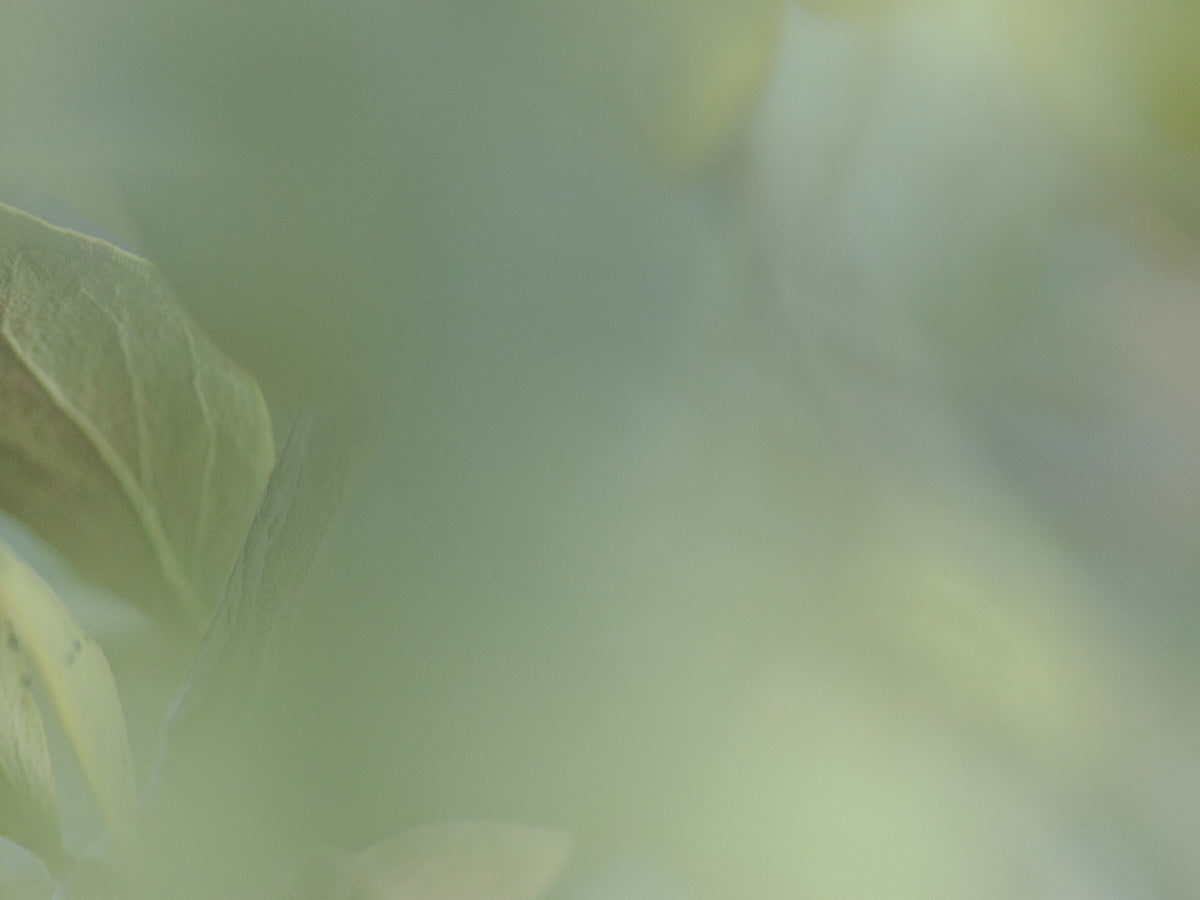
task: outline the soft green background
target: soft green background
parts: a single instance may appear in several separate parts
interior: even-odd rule
[[[277,410],[367,392],[380,408],[377,451],[319,570],[277,682],[275,711],[245,763],[257,789],[225,812],[232,835],[269,846],[363,846],[409,824],[457,818],[509,819],[570,829],[576,852],[558,899],[1193,897],[1200,882],[1194,701],[1200,427],[1196,417],[1197,239],[1142,185],[1136,160],[1120,169],[1046,103],[992,11],[968,0],[872,25],[787,10],[761,91],[751,91],[702,167],[679,172],[644,139],[641,80],[688,66],[667,15],[638,17],[624,4],[517,2],[46,2],[10,4],[0,28],[1,199],[112,237],[155,261],[215,338],[259,376]],[[125,691],[136,756],[143,765],[186,652],[83,589],[68,590],[81,619],[106,645]],[[88,842],[90,812],[69,786],[63,792],[77,846]],[[673,16],[717,15],[707,3],[661,3]]]

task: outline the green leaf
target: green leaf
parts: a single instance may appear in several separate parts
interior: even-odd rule
[[[354,900],[530,900],[544,892],[559,871],[567,855],[569,840],[562,832],[497,823],[471,822],[418,827],[398,834],[351,857],[347,862]]]
[[[0,505],[28,524],[88,576],[137,603],[159,621],[189,624],[194,631],[204,620],[232,564],[274,460],[268,411],[255,381],[228,360],[192,325],[152,266],[101,241],[52,226],[0,204]]]
[[[78,627],[54,592],[5,545],[0,541],[0,619],[38,678],[96,799],[119,860],[127,864],[136,859],[136,804],[135,783],[123,712],[115,683],[105,656],[97,644]],[[30,728],[28,711],[0,719],[0,728]],[[42,792],[54,793],[48,763],[33,768]],[[33,748],[34,737],[24,737],[26,745]],[[32,710],[27,703],[21,710]]]
[[[185,756],[212,749],[212,735],[237,741],[238,727],[253,714],[265,673],[269,671],[303,596],[307,576],[358,477],[368,442],[369,424],[351,409],[321,414],[304,409],[294,419],[231,574],[186,675],[164,718],[148,795],[153,795]]]
[[[6,620],[0,620],[0,834],[40,855],[51,869],[58,869],[65,856],[61,842],[55,787],[40,713],[29,690],[30,677],[28,664],[16,634]]]

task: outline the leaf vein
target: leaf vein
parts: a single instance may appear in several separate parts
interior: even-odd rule
[[[117,451],[90,419],[72,403],[55,379],[46,372],[26,350],[12,328],[10,311],[21,295],[13,290],[16,269],[22,262],[24,254],[18,251],[14,257],[9,279],[9,298],[0,311],[0,334],[21,364],[34,378],[54,403],[90,443],[115,476],[134,509],[167,581],[189,614],[199,622],[203,613],[198,607],[198,600],[190,588],[152,504],[143,487]]]

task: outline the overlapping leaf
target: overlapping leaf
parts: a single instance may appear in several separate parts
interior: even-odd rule
[[[38,852],[52,866],[61,859],[53,777],[46,754],[40,716],[26,688],[25,677],[29,668],[40,683],[94,794],[120,859],[129,863],[135,856],[136,809],[134,776],[122,709],[114,680],[102,651],[75,623],[53,591],[5,545],[0,542],[0,618],[7,640],[0,654],[0,774],[0,782],[12,792],[13,805],[0,807],[0,832]]]
[[[30,692],[28,664],[21,651],[19,640],[7,622],[0,625],[0,835],[34,851],[53,867],[63,857],[55,789],[41,716]]]
[[[11,208],[0,206],[0,506],[24,521],[90,577],[134,601],[158,620],[195,625],[203,621],[237,552],[273,462],[269,417],[257,385],[196,331],[152,266],[103,242],[51,226]]]

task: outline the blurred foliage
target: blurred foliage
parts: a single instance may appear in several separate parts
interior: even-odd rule
[[[691,177],[703,169],[740,130],[757,100],[776,61],[785,10],[784,0],[757,0],[736,4],[723,0],[664,0],[654,3],[627,2],[607,5],[588,11],[598,22],[584,32],[594,54],[599,52],[616,61],[616,75],[626,81],[630,114],[651,158],[669,177]],[[613,62],[600,59],[599,66],[613,66]]]
[[[11,125],[0,154],[5,180],[34,185],[150,258],[220,345],[253,370],[278,409],[367,392],[381,411],[377,447],[317,578],[244,759],[240,809],[203,808],[228,838],[198,861],[365,846],[407,825],[483,816],[566,827],[578,852],[559,897],[1193,897],[1200,882],[1194,699],[1200,430],[1194,414],[1200,263],[1187,214],[1197,172],[1189,116],[1196,23],[1188,5],[952,0],[865,19],[845,6],[669,0],[642,3],[222,2],[17,3],[0,30],[0,112]],[[112,667],[140,703],[130,709],[135,758],[164,699],[151,686],[174,672],[159,637],[128,622]],[[77,597],[81,621],[98,604]]]
[[[1146,3],[1118,0],[1100,2],[1000,0],[998,4],[1032,79],[1084,150],[1120,179],[1148,192],[1195,228],[1200,204],[1200,57],[1195,50],[1200,28],[1200,11],[1191,3],[1167,0]]]
[[[861,24],[880,19],[889,20],[896,16],[902,16],[916,9],[923,9],[939,5],[943,0],[795,0],[805,10],[822,15],[830,15],[855,19]]]

